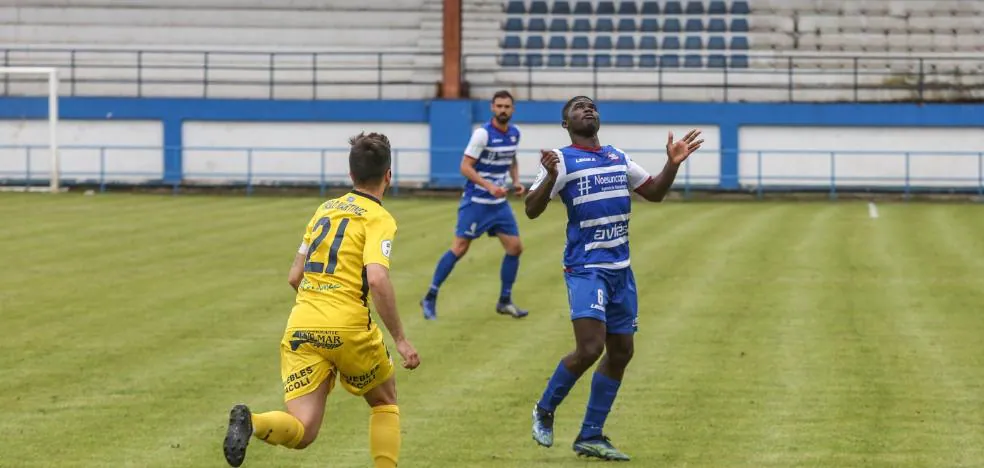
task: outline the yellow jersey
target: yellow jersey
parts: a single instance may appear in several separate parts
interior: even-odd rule
[[[389,259],[397,227],[394,218],[374,196],[354,190],[343,196],[321,204],[308,224],[298,253],[306,255],[303,278],[299,286],[294,306],[287,324],[287,329],[297,329],[368,330],[372,328],[369,303],[369,287],[366,274],[366,265],[374,263],[389,268]]]

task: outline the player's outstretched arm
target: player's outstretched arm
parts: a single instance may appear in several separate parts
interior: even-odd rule
[[[288,282],[295,291],[297,291],[303,278],[304,269],[304,265],[306,258],[306,254],[298,253],[295,257],[294,261],[288,274]]]
[[[666,148],[668,159],[663,169],[659,174],[643,185],[637,188],[636,192],[648,201],[659,202],[663,200],[673,184],[680,165],[694,152],[699,149],[704,140],[697,140],[701,133],[698,129],[693,129],[682,139],[674,143],[672,131],[669,133]]]
[[[397,311],[394,288],[389,277],[388,268],[378,264],[367,264],[366,268],[367,278],[372,299],[379,315],[396,345],[397,349],[404,361],[404,368],[413,369],[419,366],[420,360],[416,351],[407,339],[404,333],[402,323]]]
[[[541,169],[537,179],[531,187],[525,200],[525,211],[528,218],[534,219],[544,212],[551,198],[551,194],[558,178],[558,172],[559,156],[553,151],[545,150],[541,150]]]

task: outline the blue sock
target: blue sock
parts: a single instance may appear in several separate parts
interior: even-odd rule
[[[593,376],[590,395],[584,420],[579,437],[579,439],[583,439],[602,435],[603,426],[610,411],[621,383],[596,371]]]
[[[578,379],[580,377],[573,374],[561,361],[558,365],[554,373],[548,382],[547,386],[538,404],[539,408],[552,413],[556,408],[562,402]]]
[[[514,256],[506,254],[503,259],[500,272],[501,283],[502,282],[499,302],[504,304],[511,303],[511,290],[517,276],[519,265],[519,256]]]
[[[433,278],[431,286],[427,294],[426,298],[432,300],[436,298],[439,289],[442,284],[450,274],[459,258],[450,250],[442,256],[437,265]]]

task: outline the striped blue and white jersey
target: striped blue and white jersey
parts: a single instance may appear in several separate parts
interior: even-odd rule
[[[475,169],[482,178],[502,187],[507,187],[507,179],[510,167],[514,161],[520,138],[520,131],[515,125],[509,125],[507,131],[503,132],[496,128],[490,121],[475,130],[464,153],[466,156],[476,160]],[[472,202],[483,204],[495,204],[508,202],[506,198],[496,198],[484,188],[475,184],[470,180],[466,182],[463,198],[464,203]]]
[[[559,156],[558,175],[550,197],[559,195],[566,207],[568,218],[564,263],[565,267],[616,269],[627,268],[630,264],[628,239],[631,208],[630,190],[635,190],[651,180],[650,175],[623,152],[611,146],[592,148],[569,146],[555,151]],[[531,189],[536,189],[546,177],[546,170],[541,165],[539,174]]]

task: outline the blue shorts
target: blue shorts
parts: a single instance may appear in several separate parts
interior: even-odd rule
[[[458,238],[475,239],[485,234],[492,236],[503,234],[514,236],[519,236],[518,226],[510,205],[506,202],[495,204],[482,204],[469,201],[463,201],[459,208],[458,218],[455,233]]]
[[[614,270],[598,269],[570,268],[565,271],[565,275],[571,311],[571,320],[583,318],[592,318],[606,323],[608,334],[634,334],[637,330],[637,292],[633,274],[630,268]]]

